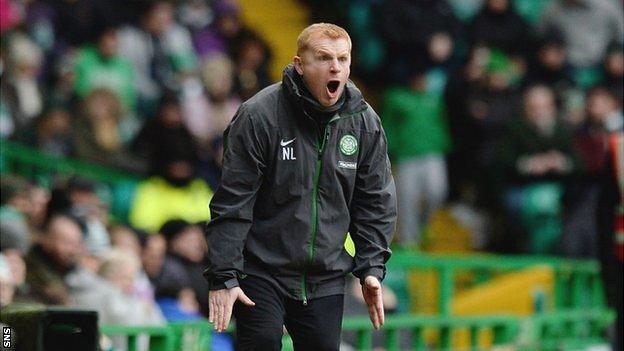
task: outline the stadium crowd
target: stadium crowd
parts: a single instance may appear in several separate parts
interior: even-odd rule
[[[0,0],[0,135],[3,140],[28,144],[53,155],[80,159],[138,175],[143,178],[132,195],[127,221],[110,216],[110,204],[98,194],[99,183],[78,177],[54,179],[49,187],[15,174],[2,174],[0,279],[2,307],[19,300],[97,309],[102,324],[162,324],[168,321],[194,320],[207,315],[207,286],[202,276],[206,248],[202,228],[209,215],[207,205],[220,180],[221,134],[242,102],[273,82],[267,71],[272,57],[267,41],[243,23],[235,0]],[[383,120],[398,190],[399,216],[396,244],[409,249],[424,250],[428,239],[427,225],[435,212],[447,207],[472,230],[474,250],[509,253],[549,254],[602,260],[612,302],[619,293],[620,321],[624,223],[622,217],[623,132],[624,19],[621,2],[609,0],[556,0],[537,2],[514,0],[395,0],[309,1],[312,21],[334,22],[347,28],[353,39],[353,75]],[[231,339],[221,335],[212,341],[231,348]]]

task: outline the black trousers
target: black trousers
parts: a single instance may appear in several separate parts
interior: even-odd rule
[[[240,351],[277,351],[281,350],[282,344],[283,326],[285,326],[292,339],[296,351],[312,350],[317,351],[339,351],[344,299],[344,295],[334,295],[311,300],[304,306],[302,302],[286,297],[267,281],[258,277],[248,276],[240,281],[240,286],[248,297],[255,302],[255,307],[249,307],[237,301],[234,306],[234,316],[236,320],[236,349]]]

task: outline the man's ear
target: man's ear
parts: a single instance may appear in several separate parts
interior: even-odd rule
[[[293,60],[294,66],[299,75],[303,75],[303,64],[300,56],[294,56]]]

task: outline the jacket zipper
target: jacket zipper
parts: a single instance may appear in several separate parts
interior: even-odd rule
[[[329,124],[340,118],[338,114],[328,121],[324,129],[323,136],[317,142],[317,157],[315,171],[314,183],[312,193],[312,228],[311,239],[309,247],[308,263],[312,262],[314,258],[315,241],[318,227],[318,188],[322,165],[322,158],[324,149],[329,137]],[[302,300],[304,306],[307,306],[307,288],[306,284],[307,268],[307,264],[304,268],[301,282]]]

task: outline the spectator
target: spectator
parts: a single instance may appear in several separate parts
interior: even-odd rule
[[[243,29],[243,25],[239,16],[240,11],[235,0],[216,0],[212,5],[214,16],[214,21],[209,25],[193,32],[193,41],[197,52],[200,57],[204,58],[214,54],[230,54],[231,45],[239,34]]]
[[[450,141],[446,124],[446,114],[441,96],[426,90],[424,73],[420,72],[411,73],[409,86],[395,88],[388,91],[384,100],[384,107],[381,114],[388,141],[388,153],[396,161],[399,210],[401,217],[399,228],[401,244],[411,246],[420,244],[420,233],[426,225],[430,215],[444,203],[448,189],[445,155],[450,150]],[[422,201],[426,201],[426,205],[421,207]]]
[[[67,110],[60,108],[52,109],[45,113],[37,120],[36,133],[33,144],[38,146],[39,149],[50,154],[63,157],[68,157],[73,154],[71,115]]]
[[[47,211],[47,207],[50,200],[50,191],[46,188],[42,186],[37,185],[33,185],[30,189],[29,195],[30,203],[30,211],[28,215],[28,222],[30,226],[31,231],[34,235],[38,235],[43,225],[48,214]]]
[[[130,228],[126,226],[122,225],[115,225],[109,228],[111,246],[113,247],[134,253],[139,257],[141,253],[141,248],[139,239],[136,233]]]
[[[44,52],[48,61],[53,61],[53,57],[56,42],[58,38],[56,37],[54,25],[57,14],[49,3],[44,0],[31,0],[24,4],[24,21],[23,25],[28,32],[28,34],[33,40]],[[47,62],[46,69],[50,69],[49,65],[53,62]]]
[[[0,307],[3,308],[12,303],[16,287],[12,272],[4,254],[0,253]]]
[[[472,93],[479,90],[486,80],[486,64],[489,51],[484,46],[473,46],[470,52],[467,61],[462,67],[451,74],[445,89],[444,102],[448,115],[449,128],[454,147],[452,149],[448,159],[450,195],[451,200],[457,199],[474,203],[477,181],[480,175],[479,168],[475,166],[479,140],[478,134],[478,121],[469,114],[469,103]]]
[[[178,2],[177,11],[177,17],[180,23],[191,30],[192,35],[196,31],[206,27],[214,21],[214,12],[210,2],[203,0],[183,0]]]
[[[166,252],[166,241],[161,234],[155,233],[157,234],[152,234],[146,237],[143,245],[141,257],[144,269],[151,283],[155,284],[159,276],[162,269],[162,266]]]
[[[235,90],[238,94],[241,100],[245,101],[259,91],[272,83],[267,70],[267,65],[270,59],[270,51],[268,45],[256,34],[251,31],[248,31],[243,34],[239,35],[231,51],[231,55],[236,65],[235,74],[236,78],[235,83]]]
[[[609,90],[603,86],[598,86],[591,89],[587,94],[587,113],[588,117],[585,126],[577,132],[576,144],[579,146],[580,154],[584,161],[587,171],[597,175],[605,164],[606,141],[604,133],[611,133],[616,132],[622,129],[624,125],[621,107],[617,97]]]
[[[52,109],[57,107],[67,109],[72,115],[75,113],[78,102],[75,92],[75,73],[74,71],[77,52],[74,50],[65,53],[56,59],[50,67],[51,73],[48,96],[49,105]]]
[[[77,95],[81,98],[85,97],[94,90],[100,88],[106,88],[116,93],[126,111],[133,111],[136,104],[135,88],[133,84],[133,67],[130,61],[118,55],[118,35],[117,28],[113,26],[109,26],[100,30],[97,36],[97,40],[95,44],[89,44],[82,46],[77,55],[74,69],[76,77],[75,80],[75,90]]]
[[[100,316],[102,324],[145,325],[155,325],[162,324],[164,320],[156,305],[148,303],[135,297],[135,283],[141,267],[139,257],[127,250],[119,249],[113,249],[106,254],[99,272],[100,276],[115,287],[117,290],[115,296],[120,299],[113,298],[110,304],[105,304],[107,310]],[[102,304],[98,300],[96,303]],[[120,304],[116,304],[117,300]]]
[[[480,69],[484,69],[484,74],[480,78],[479,84],[474,85],[475,89],[467,91],[466,111],[473,133],[465,135],[470,145],[474,146],[474,151],[468,156],[470,168],[476,177],[476,201],[479,206],[483,206],[496,215],[496,211],[499,207],[498,198],[499,189],[494,174],[497,145],[507,125],[515,119],[520,109],[518,89],[513,85],[514,75],[513,63],[504,55],[483,47],[483,51],[478,54],[477,59],[484,60]]]
[[[620,105],[622,105],[624,97],[624,47],[621,45],[613,44],[609,49],[603,63],[604,69],[605,82],[604,83],[615,96],[619,97]]]
[[[12,1],[18,4],[19,10],[22,17],[16,31],[24,33],[41,49],[44,57],[38,78],[40,83],[46,87],[46,96],[44,96],[46,103],[48,97],[47,88],[53,72],[53,68],[57,53],[55,50],[59,48],[56,44],[60,43],[55,35],[54,25],[57,15],[50,3],[45,0],[31,0],[26,2],[20,1]]]
[[[469,38],[472,45],[479,43],[492,48],[500,50],[509,55],[516,57],[522,57],[529,51],[531,46],[530,29],[527,23],[515,12],[510,0],[487,0],[480,11],[472,22],[469,28]]]
[[[159,168],[161,171],[156,175],[140,183],[136,191],[132,204],[129,217],[130,223],[135,227],[150,232],[154,232],[169,219],[181,218],[190,221],[197,221],[209,219],[209,212],[207,206],[212,197],[213,193],[204,180],[196,177],[196,170],[194,162],[183,152],[171,151],[163,156],[163,160]]]
[[[598,210],[598,201],[602,179],[609,165],[608,153],[609,134],[621,131],[624,126],[624,118],[617,99],[606,87],[595,87],[587,93],[587,119],[583,126],[575,133],[574,142],[584,166],[582,177],[577,185],[567,217],[564,223],[564,240],[561,241],[562,253],[570,257],[585,257],[599,259],[599,240],[597,224],[595,216]]]
[[[73,48],[79,47],[95,38],[98,28],[105,26],[109,23],[117,22],[122,9],[114,8],[114,1],[82,0],[77,1],[65,0],[48,2],[56,14],[54,18],[55,37],[57,41],[58,50],[63,51]]]
[[[112,247],[130,252],[137,257],[142,258],[142,250],[137,232],[128,227],[123,225],[115,225],[109,229]],[[136,275],[135,281],[133,285],[133,295],[142,300],[149,303],[155,303],[154,291],[154,287],[151,282],[143,267],[141,267]]]
[[[525,79],[528,86],[541,83],[547,85],[552,89],[556,89],[559,85],[564,85],[568,86],[573,84],[570,68],[568,65],[565,43],[560,33],[553,31],[543,37],[537,44],[537,50],[535,56],[530,62],[529,69]]]
[[[624,270],[624,196],[623,190],[624,186],[621,169],[624,169],[624,159],[622,151],[624,147],[624,129],[621,122],[619,128],[611,130],[608,137],[607,163],[600,182],[600,189],[597,221],[599,234],[601,270],[603,280],[605,284],[605,289],[608,305],[617,311],[617,318],[611,334],[613,350],[622,349],[623,345],[624,321],[624,288],[623,284]],[[621,106],[619,106],[621,116]]]
[[[207,181],[211,188],[216,189],[220,181],[220,169],[219,160],[221,156],[221,136],[240,105],[241,101],[233,92],[233,63],[229,58],[221,54],[215,54],[204,60],[202,64],[202,76],[205,88],[197,92],[189,90],[183,92],[182,103],[182,109],[186,128],[192,135],[198,147],[198,176]]]
[[[21,22],[22,18],[18,4],[9,0],[0,0],[0,33],[3,33],[8,30],[16,26]]]
[[[29,227],[28,216],[31,212],[32,206],[30,199],[31,184],[21,177],[12,175],[4,175],[1,180],[1,192],[0,223],[2,243],[3,247],[10,246],[15,248],[23,253],[28,251],[33,240],[31,231]]]
[[[209,146],[215,139],[220,137],[242,102],[232,94],[233,86],[233,64],[227,56],[214,54],[202,62],[202,76],[205,89],[205,93],[195,95],[189,94],[183,97],[182,102],[184,121],[185,126],[204,151],[209,151]]]
[[[122,124],[123,117],[121,104],[115,93],[107,89],[99,88],[92,91],[82,102],[81,114],[77,118],[73,137],[74,149],[79,157],[94,162],[136,173],[141,173],[145,171],[144,162],[130,154],[125,148]]]
[[[66,184],[58,185],[53,189],[48,211],[53,214],[57,212],[66,212],[77,218],[84,226],[84,246],[86,250],[82,256],[82,264],[88,267],[95,273],[99,265],[99,257],[110,248],[110,240],[108,231],[106,227],[108,220],[108,208],[100,199],[96,192],[98,184],[92,181],[82,178],[76,177],[69,180]]]
[[[156,291],[158,304],[168,321],[187,321],[200,320],[208,315],[208,286],[202,275],[205,264],[204,260],[207,249],[202,230],[205,223],[199,224],[191,224],[183,220],[170,220],[161,227],[159,235],[153,237],[162,238],[161,233],[167,240],[167,255],[156,283]],[[232,338],[226,334],[212,332],[210,349],[228,351],[234,349]],[[157,239],[154,244],[158,243],[161,239]]]
[[[34,233],[26,225],[35,226],[38,214],[39,202],[36,195],[40,188],[31,186],[21,178],[5,174],[2,178],[2,207],[0,207],[0,253],[10,270],[11,283],[6,283],[12,286],[12,300],[20,300],[27,295],[27,287],[25,283],[26,271],[24,257],[30,248]],[[21,220],[27,219],[26,223]]]
[[[28,287],[26,283],[26,265],[24,261],[24,253],[17,249],[3,243],[2,249],[0,253],[10,270],[11,280],[11,284],[13,287],[13,301],[21,301],[27,297],[28,291]]]
[[[67,195],[71,205],[69,211],[78,218],[85,224],[86,228],[84,239],[84,243],[88,253],[94,256],[98,256],[110,249],[110,237],[107,228],[109,217],[109,213],[107,205],[99,198],[97,191],[97,183],[81,178],[76,177],[70,180],[66,189]]]
[[[135,87],[138,94],[140,115],[149,115],[153,113],[155,105],[164,89],[177,90],[181,81],[179,74],[187,74],[196,68],[196,59],[189,32],[174,22],[174,8],[171,2],[166,0],[156,0],[158,1],[143,2],[139,17],[139,27],[127,26],[121,29],[119,33],[119,54],[133,62]]]
[[[43,54],[40,48],[24,34],[16,33],[7,38],[7,48],[8,56],[6,62],[6,76],[4,73],[0,88],[2,100],[1,104],[6,111],[8,118],[4,116],[3,136],[8,136],[16,132],[22,132],[32,127],[34,119],[43,111],[44,99],[42,87],[37,79],[43,62]]]
[[[148,162],[150,174],[164,174],[163,165],[165,155],[173,153],[182,153],[194,164],[197,159],[199,151],[192,135],[185,126],[183,120],[182,108],[178,97],[173,93],[167,93],[161,97],[155,117],[148,119],[132,143],[131,150],[137,155]]]
[[[566,42],[569,55],[569,60],[574,68],[584,68],[598,65],[606,53],[610,43],[615,42],[621,44],[624,37],[624,17],[621,4],[608,0],[557,0],[545,11],[540,25],[542,33],[553,28],[563,33]]]
[[[527,233],[514,233],[511,229],[509,235],[519,235],[508,240],[523,247],[516,247],[534,254],[554,253],[561,235],[562,197],[570,177],[579,169],[579,163],[573,149],[571,135],[557,115],[554,93],[547,86],[532,86],[524,92],[524,115],[522,119],[511,122],[506,133],[501,139],[499,159],[503,194],[508,215],[512,218],[510,223],[517,223]],[[536,196],[540,196],[540,201],[533,200]]]
[[[27,270],[26,281],[31,289],[32,296],[35,300],[46,304],[67,306],[72,304],[69,287],[65,279],[69,273],[77,269],[78,262],[83,251],[83,228],[79,221],[73,217],[65,214],[53,214],[47,222],[45,230],[38,243],[32,247],[25,259]]]
[[[561,115],[567,122],[573,125],[578,125],[582,120],[584,112],[583,100],[583,93],[575,83],[572,70],[567,61],[567,55],[564,41],[561,35],[556,32],[550,32],[538,43],[536,54],[530,62],[529,69],[524,82],[524,86],[530,86],[540,84],[547,85],[555,94],[558,105],[561,109]]]
[[[454,68],[456,64],[455,60],[453,58],[453,53],[455,44],[449,36],[442,33],[435,33],[432,37],[428,44],[427,49],[426,66],[430,67],[427,73],[427,89],[432,92],[443,94],[450,73]]]
[[[388,57],[393,59],[387,66],[391,68],[389,74],[397,81],[406,76],[412,63],[420,57],[425,56],[429,46],[436,46],[430,41],[438,40],[455,42],[460,32],[461,25],[455,16],[452,9],[445,0],[426,0],[420,1],[390,0],[381,8],[380,19],[381,32],[388,47]]]
[[[132,326],[163,325],[165,321],[157,306],[152,302],[139,299],[134,294],[134,285],[140,269],[140,260],[134,253],[121,249],[114,249],[109,251],[103,256],[103,260],[98,272],[100,278],[93,277],[90,286],[75,294],[76,307],[91,309],[98,311],[98,317],[100,325],[119,325]],[[112,337],[114,348],[122,350],[127,349],[125,337]],[[139,337],[138,344],[138,350],[149,350],[149,339],[145,337]]]
[[[206,264],[205,257],[207,250],[201,226],[191,224],[183,220],[176,219],[165,222],[159,231],[167,240],[167,253],[156,286],[156,297],[176,297],[180,300],[191,299],[190,294],[194,299],[200,313],[206,317],[208,313],[208,286],[202,274]]]
[[[190,278],[184,268],[179,262],[173,261],[168,257],[167,268],[163,264],[156,280],[156,290],[158,304],[167,320],[170,321],[178,321],[201,320],[202,316],[198,299],[191,285]],[[165,223],[158,234],[162,239],[163,235],[177,235],[176,231],[182,231],[189,227],[189,223],[181,220],[172,220]]]
[[[7,174],[2,177],[2,207],[0,207],[0,223],[3,246],[11,246],[17,249],[23,254],[27,252],[34,238],[38,235],[47,214],[47,207],[50,196],[47,190],[39,186],[33,185],[19,176]]]

